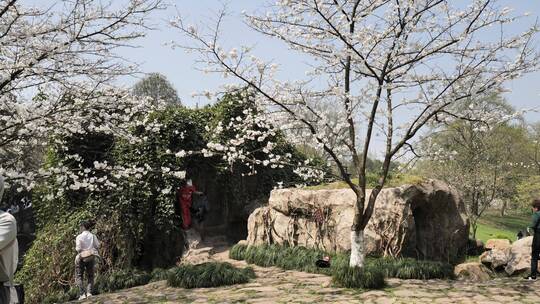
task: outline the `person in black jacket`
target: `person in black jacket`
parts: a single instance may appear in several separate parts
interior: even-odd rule
[[[540,255],[540,199],[535,199],[532,203],[532,208],[533,214],[531,223],[528,229],[533,236],[532,246],[531,265],[531,272],[529,276],[524,278],[532,281],[537,279],[538,269],[538,262]]]

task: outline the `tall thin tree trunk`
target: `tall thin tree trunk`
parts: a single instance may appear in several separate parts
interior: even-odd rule
[[[507,207],[507,201],[505,200],[503,200],[503,204],[501,208],[501,214],[500,212],[501,217],[504,217],[505,216],[505,212]]]
[[[472,223],[471,221],[472,233],[472,239],[476,239],[477,225],[477,223],[475,219]]]
[[[351,230],[351,251],[350,262],[349,266],[352,267],[360,267],[360,268],[364,267],[366,253],[365,251],[364,234],[364,230]]]
[[[478,198],[479,194],[475,193],[473,193],[473,198],[472,202],[471,211],[474,216],[478,216],[479,211],[479,207]]]

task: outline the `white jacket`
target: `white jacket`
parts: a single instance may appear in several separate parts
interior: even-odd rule
[[[12,281],[18,264],[18,243],[16,238],[17,234],[17,226],[15,218],[10,214],[0,210],[0,282],[5,282]]]
[[[17,224],[15,218],[10,214],[0,210],[0,282],[11,282],[13,281],[18,262],[18,252],[17,231]],[[4,184],[3,179],[0,175],[0,201],[4,190]]]
[[[100,243],[96,236],[90,232],[88,231],[84,231],[76,237],[76,250],[79,254],[80,253],[84,251],[92,251],[94,255],[98,255],[98,250],[100,247]]]

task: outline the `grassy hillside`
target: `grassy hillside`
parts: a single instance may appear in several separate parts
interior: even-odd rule
[[[419,184],[426,180],[422,177],[414,175],[400,174],[395,176],[388,178],[384,188],[396,187],[407,184]],[[335,182],[306,187],[306,189],[315,190],[323,190],[346,189],[350,187],[343,181],[337,181]],[[367,178],[367,182],[368,188],[373,188],[377,183],[378,175],[374,174],[368,174]],[[358,178],[352,179],[353,183],[358,184]]]
[[[516,236],[519,230],[524,231],[529,224],[531,215],[529,214],[511,214],[501,217],[499,211],[495,210],[487,210],[484,214],[480,220],[479,220],[476,238],[485,242],[489,239],[496,238],[507,238],[514,242],[517,238]]]

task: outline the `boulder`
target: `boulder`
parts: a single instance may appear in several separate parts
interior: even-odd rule
[[[508,248],[500,249],[495,248],[485,252],[480,256],[480,262],[490,267],[494,270],[499,270],[507,264],[510,259],[510,247],[506,247]]]
[[[209,262],[211,257],[214,253],[215,251],[213,247],[204,247],[202,248],[190,249],[182,258],[179,264],[190,264],[194,265],[201,264],[207,262]]]
[[[366,249],[367,254],[380,255],[384,254],[409,256],[414,258],[448,261],[461,257],[466,253],[469,225],[466,217],[464,205],[457,191],[442,182],[434,180],[429,180],[417,185],[405,185],[400,187],[383,189],[377,198],[373,214],[364,232]],[[267,206],[255,209],[248,219],[248,234],[247,241],[249,245],[268,244],[286,244],[294,246],[313,247],[329,251],[350,251],[350,237],[356,199],[355,193],[351,189],[324,190],[280,189],[272,191]]]
[[[489,239],[484,246],[486,250],[497,249],[505,249],[510,247],[512,245],[511,244],[510,240],[506,239]]]
[[[532,246],[532,236],[529,236],[516,241],[511,246],[509,259],[507,264],[505,270],[508,275],[511,275],[525,272],[530,271],[530,266]]]
[[[481,263],[477,262],[471,262],[469,263],[465,263],[457,265],[454,269],[454,273],[455,277],[459,280],[465,280],[477,282],[482,282],[490,280],[493,276],[493,272]]]

